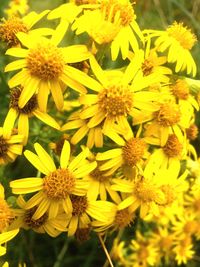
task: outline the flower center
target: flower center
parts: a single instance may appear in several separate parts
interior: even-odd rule
[[[173,186],[167,185],[162,185],[160,188],[164,194],[165,196],[165,201],[164,205],[169,205],[173,203],[176,198],[176,195],[172,187]]]
[[[120,116],[125,116],[129,113],[133,106],[133,94],[129,89],[129,88],[121,86],[113,86],[111,87],[103,90],[98,94],[99,99],[98,103],[100,108],[106,115],[107,116],[115,117]]]
[[[65,64],[61,50],[61,49],[50,43],[41,43],[43,44],[38,44],[37,47],[30,49],[30,51],[27,57],[27,67],[31,75],[38,77],[40,79],[45,80],[49,80],[56,79],[62,74],[64,67]]]
[[[6,228],[14,217],[6,201],[2,198],[0,198],[0,233]]]
[[[198,229],[198,223],[195,221],[188,221],[184,226],[184,232],[187,234],[194,234]]]
[[[163,192],[162,192],[154,185],[149,181],[145,180],[142,178],[141,180],[136,182],[135,186],[135,190],[134,192],[139,200],[143,202],[149,202],[153,201],[160,205],[164,203],[165,201],[164,197]]]
[[[160,247],[164,250],[166,251],[167,250],[171,249],[171,248],[173,244],[173,239],[169,236],[167,237],[162,237],[159,243]]]
[[[84,213],[85,213],[86,210],[88,206],[87,197],[85,196],[81,196],[71,195],[70,197],[72,204],[73,209],[72,214],[74,216],[80,216]]]
[[[8,146],[9,146],[6,141],[3,137],[0,137],[0,157],[4,157],[6,154],[8,150]]]
[[[36,220],[32,219],[33,216],[37,208],[38,207],[34,207],[28,210],[26,210],[24,217],[24,221],[27,226],[34,229],[34,228],[36,229],[40,227],[45,224],[46,220],[47,222],[48,217],[47,213],[44,213],[40,218]]]
[[[57,170],[51,173],[47,176],[44,178],[44,182],[43,189],[47,196],[51,199],[56,200],[65,199],[67,195],[69,195],[73,190],[75,186],[75,179],[71,172],[67,169],[57,169]]]
[[[152,62],[147,59],[142,63],[142,67],[143,75],[146,76],[147,76],[152,73],[153,67],[153,66]]]
[[[75,4],[78,5],[91,4],[96,4],[99,2],[96,0],[75,0]]]
[[[76,232],[75,233],[76,240],[81,243],[90,239],[90,234],[91,228],[89,227],[85,228],[77,228]]]
[[[163,148],[164,153],[169,157],[175,157],[180,156],[180,154],[182,150],[182,145],[179,141],[176,135],[174,134],[170,134],[166,143],[164,147]]]
[[[174,22],[172,25],[167,28],[167,32],[169,35],[170,36],[177,40],[184,49],[191,50],[195,43],[196,43],[197,39],[195,35],[191,32],[191,30],[186,27],[183,26],[183,23],[180,23]]]
[[[179,99],[183,99],[184,100],[188,99],[189,95],[190,91],[189,93],[189,88],[187,82],[183,80],[179,79],[178,79],[175,84],[171,86],[172,93]]]
[[[156,111],[154,114],[156,119],[158,123],[159,124],[164,127],[171,126],[179,122],[180,120],[180,116],[181,116],[179,108],[177,104],[173,103],[165,103],[160,106],[160,110]]]
[[[191,140],[195,140],[197,138],[199,131],[198,132],[198,127],[194,124],[193,124],[188,128],[186,130],[186,134],[188,139]]]
[[[21,18],[14,16],[8,19],[9,20],[2,19],[2,22],[0,26],[0,39],[8,44],[8,46],[15,46],[20,43],[16,36],[17,33],[20,32],[28,32],[28,30],[26,26],[23,22]]]
[[[135,16],[133,8],[131,4],[130,4],[128,0],[127,3],[122,3],[122,1],[116,0],[105,0],[101,1],[101,8],[102,12],[104,15],[106,20],[108,20],[113,23],[115,23],[117,19],[120,23],[123,27],[128,26],[135,18]]]
[[[22,89],[23,88],[17,87],[11,90],[10,99],[10,107],[14,109],[18,112],[24,114],[31,115],[31,114],[38,106],[37,99],[36,95],[33,95],[26,104],[23,108],[19,108],[18,104]]]
[[[132,166],[136,165],[136,164],[143,156],[146,148],[146,144],[143,139],[139,138],[131,138],[131,139],[127,141],[125,145],[122,149],[123,153],[123,157],[127,165]]]
[[[200,212],[200,199],[197,199],[194,203],[194,207],[195,211]]]
[[[127,208],[126,209],[120,210],[118,210],[115,216],[115,221],[113,222],[117,225],[118,225],[119,228],[123,228],[129,225],[130,225],[131,221],[134,219],[134,215],[129,212]]]
[[[105,162],[98,162],[98,166],[90,173],[90,176],[95,180],[103,183],[104,182],[109,181],[110,177],[111,176],[104,176],[104,173],[106,172],[99,170],[99,167]]]

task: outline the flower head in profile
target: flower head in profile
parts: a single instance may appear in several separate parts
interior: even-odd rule
[[[192,33],[190,29],[185,26],[181,23],[174,22],[174,23],[167,28],[166,31],[149,31],[152,32],[152,36],[158,36],[158,37],[155,42],[155,46],[157,47],[158,51],[163,52],[167,50],[168,50],[167,60],[171,63],[176,63],[175,72],[178,72],[186,70],[187,74],[192,74],[193,78],[196,74],[196,65],[190,51],[196,42],[197,40],[196,36]]]
[[[53,38],[49,39],[41,36],[37,36],[33,39],[31,36],[24,33],[18,33],[17,36],[20,41],[25,48],[12,48],[7,50],[6,54],[16,57],[21,58],[10,63],[6,66],[5,71],[21,70],[10,79],[8,83],[11,88],[15,87],[22,84],[23,88],[19,100],[19,107],[23,108],[32,96],[36,93],[38,94],[38,102],[39,108],[45,112],[50,91],[52,95],[57,108],[61,110],[64,105],[63,93],[66,85],[79,92],[83,93],[87,92],[85,88],[82,84],[86,85],[93,80],[84,73],[75,68],[68,65],[68,63],[81,62],[89,57],[89,53],[85,45],[74,45],[63,48],[58,47],[56,42]]]
[[[46,10],[39,14],[38,15],[35,11],[31,12],[27,15],[22,18],[16,15],[10,16],[7,20],[3,18],[0,24],[0,40],[4,42],[10,47],[20,46],[20,41],[17,37],[17,33],[22,32],[26,33],[33,36],[36,34],[37,35],[51,35],[53,31],[52,29],[48,28],[40,28],[31,30],[31,28],[49,12],[50,11]]]
[[[89,163],[86,159],[90,150],[85,149],[77,156],[74,159],[70,160],[70,145],[68,141],[65,141],[60,158],[60,167],[56,168],[54,161],[44,149],[37,143],[34,145],[37,155],[28,150],[24,152],[26,157],[39,171],[45,175],[42,179],[37,177],[21,179],[9,182],[14,194],[26,194],[34,192],[38,192],[26,202],[25,209],[30,209],[37,206],[37,207],[32,217],[35,221],[40,218],[48,211],[49,218],[55,218],[58,214],[60,208],[68,215],[72,213],[72,202],[70,198],[71,194],[78,196],[83,196],[86,194],[88,186],[88,182],[82,179],[96,168],[96,162]]]
[[[23,108],[19,108],[19,100],[23,87],[19,86],[10,90],[10,107],[6,117],[5,120],[4,124],[7,129],[12,126],[17,119],[18,117],[18,133],[23,135],[24,137],[23,143],[25,146],[28,140],[29,132],[29,118],[34,116],[50,126],[58,130],[60,129],[59,125],[51,116],[44,112],[41,112],[38,107],[37,95],[35,94],[30,98]]]
[[[15,160],[17,156],[22,154],[24,136],[20,134],[17,134],[15,130],[13,128],[14,124],[7,125],[6,121],[5,120],[3,127],[0,127],[0,165],[7,164],[5,163],[11,162]]]
[[[8,17],[10,17],[18,15],[25,15],[29,9],[28,0],[13,0],[9,1],[8,9],[7,7],[4,12],[6,13]]]

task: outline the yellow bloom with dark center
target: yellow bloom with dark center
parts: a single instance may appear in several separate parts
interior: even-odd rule
[[[37,210],[37,206],[34,207],[29,209],[26,209],[26,203],[27,203],[21,195],[20,195],[17,200],[17,204],[19,208],[17,208],[13,209],[13,213],[15,214],[15,218],[11,224],[9,228],[10,229],[23,228],[27,230],[30,229],[38,233],[47,233],[51,236],[54,237],[58,236],[61,232],[66,232],[67,230],[67,220],[70,218],[63,211],[59,210],[57,216],[54,218],[49,218],[49,216],[47,212],[44,213],[41,217],[37,219],[33,219],[33,216],[36,210]]]
[[[59,125],[51,116],[44,112],[41,112],[38,107],[37,95],[34,94],[28,101],[23,108],[19,108],[19,100],[23,87],[16,87],[10,90],[10,108],[5,119],[4,126],[8,129],[12,126],[17,119],[18,117],[18,133],[23,135],[24,137],[23,143],[25,146],[28,140],[29,132],[29,118],[35,116],[42,121],[52,127],[58,130],[61,129]]]
[[[20,45],[20,41],[17,37],[17,33],[22,32],[27,33],[32,36],[33,39],[35,35],[51,35],[53,31],[52,29],[48,28],[40,28],[31,30],[31,28],[49,12],[50,11],[46,10],[39,14],[35,12],[31,12],[27,15],[22,18],[16,15],[14,15],[6,20],[7,19],[2,19],[2,21],[0,24],[0,40],[1,40],[6,43],[10,47],[18,46]]]
[[[47,102],[50,91],[52,95],[57,108],[61,110],[64,105],[63,92],[66,85],[79,92],[83,93],[87,92],[85,88],[82,84],[90,86],[95,86],[97,83],[86,74],[68,65],[68,63],[73,63],[82,61],[88,58],[90,55],[85,45],[74,45],[63,48],[58,47],[56,42],[53,38],[49,39],[39,36],[35,37],[34,39],[30,36],[24,33],[18,33],[17,36],[20,41],[25,48],[12,48],[7,50],[6,54],[21,58],[21,59],[12,62],[6,66],[5,71],[21,70],[10,79],[8,83],[11,88],[15,87],[22,84],[23,85],[23,89],[19,99],[19,107],[23,108],[32,96],[36,93],[38,94],[38,105],[42,111],[46,111]]]
[[[24,153],[26,157],[39,171],[45,175],[44,178],[26,178],[9,182],[14,194],[26,194],[39,191],[34,196],[30,198],[26,204],[25,209],[30,209],[37,206],[32,218],[36,220],[43,216],[47,211],[49,214],[49,218],[55,218],[57,215],[60,208],[68,215],[72,213],[72,203],[69,196],[72,194],[79,196],[85,195],[88,187],[88,182],[82,179],[96,168],[96,162],[91,163],[85,160],[88,155],[89,150],[85,149],[77,156],[74,159],[70,160],[70,146],[68,141],[65,141],[60,158],[60,167],[56,169],[55,163],[46,151],[37,143],[34,146],[37,153],[36,155],[30,151],[25,151]]]

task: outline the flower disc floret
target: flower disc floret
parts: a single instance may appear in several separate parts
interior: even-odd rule
[[[86,210],[88,206],[87,197],[85,196],[81,196],[71,195],[70,197],[72,204],[73,209],[72,214],[72,215],[77,216],[81,216]]]
[[[2,198],[0,198],[0,232],[2,232],[9,224],[11,220],[12,218],[13,220],[13,215],[10,208],[9,207],[6,201]]]
[[[156,119],[158,123],[159,124],[164,127],[166,127],[174,125],[180,121],[181,114],[179,108],[177,104],[173,103],[165,103],[161,105],[159,110],[154,113]]]
[[[174,134],[170,134],[172,135],[169,135],[168,139],[164,147],[163,148],[164,153],[169,157],[175,157],[180,156],[182,149],[182,145],[179,141],[176,135]]]
[[[69,195],[73,190],[75,186],[75,178],[71,172],[67,169],[57,169],[57,170],[51,173],[47,176],[44,179],[43,189],[46,194],[48,198],[57,200],[66,199],[67,195]]]
[[[125,116],[128,114],[133,106],[133,95],[129,88],[121,86],[112,86],[101,91],[98,96],[99,98],[98,103],[100,108],[107,116],[114,117],[121,116],[119,115]]]
[[[184,49],[191,50],[195,43],[196,43],[197,39],[195,35],[191,32],[191,30],[184,26],[183,27],[183,23],[180,23],[174,22],[172,25],[167,28],[167,32],[170,37],[172,37],[177,40]]]
[[[4,157],[7,153],[8,149],[8,145],[5,139],[1,136],[0,139],[0,157]]]
[[[44,213],[39,219],[35,220],[32,218],[37,208],[38,207],[34,207],[28,210],[26,210],[24,217],[24,221],[27,226],[31,228],[36,229],[44,225],[48,218],[48,217],[47,213]]]
[[[120,227],[118,228],[123,228],[129,225],[133,219],[133,214],[130,213],[127,208],[126,209],[120,210],[118,210],[115,216],[115,220],[114,224],[118,225]]]
[[[38,44],[36,48],[31,48],[29,54],[28,52],[27,61],[27,67],[31,75],[38,77],[39,79],[46,80],[50,80],[57,79],[63,72],[65,63],[63,57],[61,50],[61,49],[50,43],[45,43],[41,44]]]
[[[179,79],[178,79],[175,84],[172,85],[171,88],[173,94],[179,99],[187,100],[189,96],[189,92],[190,93],[188,85],[186,81]]]

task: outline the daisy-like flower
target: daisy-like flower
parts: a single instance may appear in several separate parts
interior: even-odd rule
[[[6,8],[4,12],[8,15],[6,16],[11,17],[15,15],[15,16],[20,14],[21,15],[25,15],[27,12],[29,8],[28,1],[29,0],[11,0],[10,2],[9,0],[9,5],[7,9]]]
[[[89,163],[85,160],[89,153],[89,149],[85,149],[70,162],[70,145],[68,141],[65,141],[60,158],[60,167],[56,169],[55,163],[46,151],[37,143],[34,145],[37,155],[28,150],[24,152],[26,157],[39,171],[45,175],[44,178],[37,178],[37,177],[21,179],[9,182],[14,194],[26,194],[39,191],[35,195],[28,200],[25,208],[30,209],[37,206],[37,208],[32,218],[36,220],[42,217],[47,211],[49,214],[49,218],[55,218],[57,215],[60,208],[64,210],[66,214],[72,213],[72,203],[70,199],[70,194],[81,196],[85,195],[88,187],[88,182],[82,179],[84,177],[96,168],[96,162]]]
[[[125,128],[126,133],[121,132],[121,137],[119,132],[110,130],[106,131],[105,134],[107,136],[115,142],[119,147],[100,153],[97,154],[96,159],[99,161],[104,161],[99,168],[102,171],[107,171],[106,174],[111,174],[115,172],[118,168],[122,167],[127,168],[131,168],[137,166],[138,168],[143,161],[143,159],[148,157],[147,144],[144,138],[140,138],[139,136],[140,134],[140,130],[134,137],[134,134],[132,130],[128,124]]]
[[[20,41],[26,48],[12,48],[7,50],[6,54],[12,56],[22,58],[12,62],[6,66],[5,71],[21,70],[10,79],[8,83],[11,88],[15,87],[23,83],[23,88],[19,100],[19,107],[23,108],[31,97],[36,93],[38,93],[38,105],[42,111],[46,111],[46,107],[48,99],[49,92],[51,92],[57,108],[61,110],[64,104],[63,93],[64,88],[63,84],[72,88],[79,92],[83,93],[87,92],[85,88],[81,83],[85,85],[92,84],[92,86],[96,86],[97,82],[82,72],[68,65],[68,63],[80,62],[88,58],[90,55],[85,45],[74,45],[63,48],[58,48],[56,41],[53,41],[53,36],[50,40],[44,37],[38,36],[33,39],[31,36],[24,33],[18,33],[17,36]]]
[[[2,233],[0,233],[0,256],[4,255],[6,252],[6,250],[5,243],[11,240],[12,239],[18,234],[19,230],[20,229],[15,229],[17,230],[13,230]]]
[[[87,124],[89,121],[89,119],[83,120],[85,119],[80,119],[80,111],[79,111],[72,113],[69,117],[67,121],[61,128],[62,131],[68,131],[76,129],[78,130],[76,132],[72,134],[72,136],[70,140],[71,144],[75,145],[81,141],[84,137],[87,137],[86,147],[87,146],[90,150],[93,146],[98,147],[102,147],[103,145],[103,135],[101,125],[91,128],[88,127]]]
[[[121,49],[123,59],[127,58],[129,49],[129,44],[135,52],[139,47],[137,37],[143,41],[143,36],[141,31],[136,21],[136,16],[132,5],[129,0],[104,0],[100,2],[99,8],[92,10],[88,10],[84,11],[84,14],[77,18],[74,23],[72,27],[73,30],[76,30],[76,34],[80,34],[86,31],[90,37],[92,37],[95,42],[101,45],[102,44],[111,43],[111,52],[112,60],[116,60],[117,57]]]
[[[19,46],[21,41],[17,38],[16,34],[20,32],[29,33],[27,34],[31,35],[33,39],[35,35],[51,35],[53,32],[53,30],[49,28],[40,28],[31,30],[32,27],[47,14],[48,14],[49,10],[46,10],[39,14],[38,15],[35,11],[31,12],[27,15],[22,18],[18,16],[13,16],[7,19],[2,19],[2,21],[0,24],[0,40],[1,40],[6,43],[10,47]]]
[[[70,199],[72,204],[72,217],[69,219],[68,224],[68,236],[71,236],[75,234],[78,229],[81,229],[90,227],[91,223],[91,217],[94,219],[101,221],[102,223],[106,223],[109,217],[112,210],[112,204],[111,202],[99,200],[100,201],[91,200],[89,197],[85,196],[87,195],[83,196],[72,195],[74,194],[70,195]]]
[[[112,208],[108,217],[107,216],[107,220],[103,222],[98,220],[96,222],[96,220],[92,222],[92,226],[94,227],[94,231],[99,232],[104,232],[109,229],[112,229],[113,231],[118,230],[124,229],[126,227],[130,226],[133,221],[134,221],[135,217],[134,211],[133,213],[130,208],[126,208],[121,210],[118,210],[118,205],[115,203],[111,203],[112,207]]]
[[[15,216],[15,220],[13,221],[9,227],[9,231],[17,228],[23,228],[27,230],[30,229],[38,233],[46,233],[53,237],[59,236],[58,235],[62,232],[66,232],[67,230],[66,225],[67,227],[67,221],[68,217],[67,217],[66,213],[59,211],[56,217],[54,218],[49,218],[48,214],[47,212],[43,214],[40,218],[35,220],[32,218],[37,208],[37,206],[30,209],[26,209],[26,203],[27,203],[21,195],[20,195],[17,200],[17,205],[20,207],[17,209],[13,209],[13,212]]]
[[[146,113],[145,121],[150,120],[154,111],[158,110],[158,106],[153,102],[157,100],[159,94],[156,92],[151,92],[143,89],[156,81],[156,77],[152,74],[147,77],[142,77],[142,73],[139,71],[140,67],[140,63],[137,61],[138,57],[136,56],[135,60],[129,64],[124,73],[121,71],[103,71],[93,56],[91,56],[90,59],[91,68],[99,82],[97,82],[98,86],[90,88],[94,92],[80,96],[80,103],[84,105],[83,109],[80,113],[80,119],[88,120],[87,126],[90,128],[101,126],[103,130],[111,130],[116,122],[122,127],[127,124],[127,118],[129,115],[133,117],[133,121],[135,116],[140,117],[140,113]]]
[[[177,261],[178,265],[185,264],[187,264],[188,260],[192,259],[194,254],[195,254],[194,247],[193,249],[193,244],[192,240],[190,236],[186,236],[186,237],[181,238],[175,241],[174,244],[175,245],[172,251],[176,254],[175,259]]]
[[[8,127],[5,125],[2,126],[4,127],[0,127],[0,165],[5,164],[9,162],[11,162],[15,160],[17,156],[22,154],[24,136],[14,133],[13,126],[14,125],[10,125],[13,127]]]
[[[197,40],[196,36],[191,32],[191,30],[186,27],[181,23],[174,22],[174,23],[167,28],[166,31],[152,31],[152,36],[158,36],[158,37],[155,42],[156,48],[157,46],[158,51],[163,52],[168,49],[168,54],[167,56],[168,62],[172,63],[176,63],[176,66],[175,71],[177,72],[186,70],[188,74],[192,74],[193,78],[196,74],[196,65],[190,51],[196,42]]]
[[[18,133],[24,135],[24,139],[23,143],[25,146],[28,140],[29,132],[29,118],[33,116],[35,116],[42,121],[48,125],[58,130],[60,129],[60,127],[58,123],[49,115],[44,112],[41,112],[38,107],[37,97],[38,96],[34,94],[28,101],[23,108],[20,108],[18,103],[21,93],[23,89],[22,87],[15,87],[17,88],[13,88],[10,92],[10,108],[5,119],[5,120],[4,124],[6,128],[8,128],[12,126],[18,117]]]
[[[180,143],[184,143],[185,137],[185,130],[190,127],[190,122],[192,118],[193,114],[193,110],[191,114],[191,112],[185,113],[184,107],[177,104],[174,98],[170,97],[169,99],[160,103],[158,109],[155,113],[154,111],[153,120],[145,125],[145,139],[148,143],[162,146],[163,147],[166,143],[169,138],[170,135],[175,135]]]

